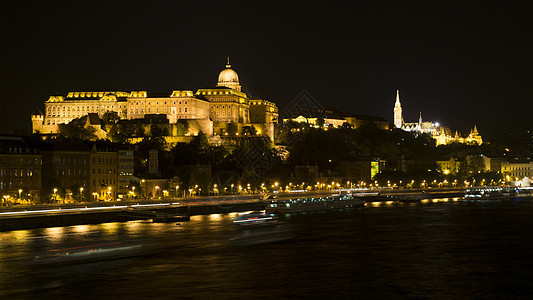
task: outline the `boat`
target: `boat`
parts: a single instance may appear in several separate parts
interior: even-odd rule
[[[336,195],[328,197],[319,197],[303,198],[283,200],[271,201],[266,208],[266,212],[275,214],[307,212],[316,211],[321,211],[337,209],[360,207],[364,206],[365,201],[364,196],[348,194],[346,195]]]
[[[149,247],[141,244],[123,244],[119,242],[111,243],[95,245],[76,247],[51,250],[43,255],[36,256],[33,261],[33,264],[38,265],[63,264],[72,264],[87,263],[106,260],[110,260],[126,258],[144,255],[150,253]]]
[[[518,188],[514,187],[480,187],[478,188],[472,188],[465,191],[464,199],[468,201],[496,200],[499,200],[518,197],[519,193]]]
[[[279,223],[278,218],[265,211],[251,211],[253,212],[241,213],[238,218],[234,218],[233,222],[235,225],[244,226],[262,225],[277,224]]]

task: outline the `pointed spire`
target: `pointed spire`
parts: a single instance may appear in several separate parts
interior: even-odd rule
[[[420,110],[419,122],[420,126],[422,123],[422,114]]]
[[[38,108],[40,107],[36,107],[36,109],[32,115],[44,115],[40,109]]]
[[[226,68],[231,68],[230,62],[230,58],[228,55],[227,60]]]
[[[473,134],[478,134],[477,126],[475,124],[474,127],[472,131]]]
[[[400,89],[397,89],[396,104],[397,105],[402,105],[400,103],[399,90]]]

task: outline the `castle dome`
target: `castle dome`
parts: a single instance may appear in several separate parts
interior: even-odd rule
[[[238,75],[232,68],[231,70],[231,65],[226,65],[226,69],[225,69],[222,71],[220,73],[218,77],[218,84],[225,83],[239,83],[239,80]]]
[[[223,86],[238,90],[240,91],[241,89],[239,82],[238,74],[231,68],[231,66],[229,62],[229,56],[227,62],[225,69],[221,71],[218,77],[218,81],[217,86]]]

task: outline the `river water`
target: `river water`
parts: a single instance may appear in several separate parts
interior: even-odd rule
[[[111,223],[16,231],[0,233],[0,299],[151,299],[320,298],[327,299],[340,298],[361,299],[430,298],[443,299],[472,298],[483,299],[492,298],[531,299],[533,295],[533,199],[514,199],[499,201],[467,202],[459,199],[435,199],[416,204],[391,204],[369,205],[364,208],[279,216],[282,223],[272,227],[243,229],[231,223],[236,214],[193,216],[190,222],[160,224],[144,222]],[[54,264],[39,266],[32,263],[34,257],[52,250],[115,243],[149,245],[158,251],[135,257],[69,265]]]

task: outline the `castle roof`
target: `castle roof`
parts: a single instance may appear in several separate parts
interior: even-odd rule
[[[44,115],[40,109],[38,108],[40,107],[36,107],[36,109],[32,115]]]

